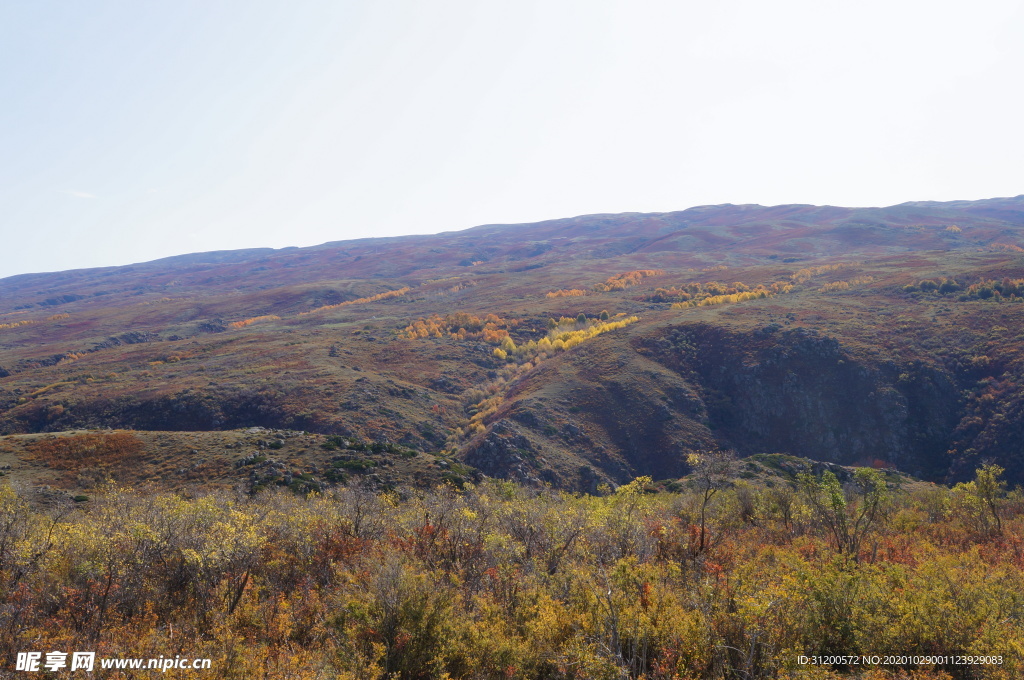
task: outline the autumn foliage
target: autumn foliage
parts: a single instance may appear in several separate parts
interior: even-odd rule
[[[791,280],[795,283],[804,283],[817,276],[828,273],[838,271],[849,268],[854,265],[850,263],[837,263],[803,268],[791,275]]]
[[[257,323],[276,320],[280,320],[281,317],[274,315],[262,315],[230,323],[228,327],[235,328],[242,328]]]
[[[545,296],[549,298],[585,296],[592,293],[612,292],[622,290],[639,284],[643,279],[648,277],[664,275],[664,270],[634,270],[609,277],[606,281],[595,285],[590,291],[582,289],[566,289],[549,292]]]
[[[435,315],[415,321],[399,333],[399,337],[407,339],[438,338],[447,337],[458,340],[480,340],[491,343],[499,343],[509,336],[508,329],[518,325],[518,319],[505,319],[491,313],[481,317],[465,312],[456,312],[445,316]]]
[[[23,318],[23,320],[18,322],[10,322],[6,324],[0,324],[0,330],[4,329],[13,328],[21,328],[24,326],[31,326],[37,322],[32,318]]]
[[[31,649],[95,649],[99,655],[152,657],[180,653],[211,658],[217,678],[453,678],[594,679],[845,678],[1018,678],[1024,669],[1024,564],[1024,502],[995,484],[901,491],[870,469],[843,483],[829,474],[760,488],[733,481],[709,489],[697,480],[675,492],[654,493],[648,477],[597,496],[574,496],[492,480],[476,488],[380,491],[352,488],[301,499],[286,492],[188,497],[165,494],[145,496],[112,487],[77,509],[35,510],[10,486],[0,486],[0,624],[0,657]],[[798,655],[997,656],[1001,664],[977,665],[898,663],[871,669],[832,664],[812,670],[797,663]],[[982,527],[974,519],[994,511],[1002,524]]]
[[[909,284],[902,289],[907,293],[920,293],[941,296],[955,296],[959,301],[980,300],[1024,302],[1024,279],[1005,277],[1001,279],[993,279],[981,278],[973,283],[966,283],[965,279],[960,280],[952,278],[941,277],[936,279],[924,279],[915,284]]]
[[[595,286],[594,290],[598,292],[606,292],[620,290],[639,284],[644,278],[663,275],[665,272],[662,270],[635,270],[613,276],[609,278],[604,282]]]
[[[768,285],[759,284],[752,287],[739,282],[727,285],[714,282],[703,284],[691,284],[679,289],[657,289],[650,299],[656,301],[679,300],[671,305],[673,309],[682,309],[735,303],[768,298],[791,292],[794,286],[781,280]]]
[[[326,305],[304,312],[299,315],[305,315],[338,309],[348,306],[376,302],[403,296],[409,292],[411,288],[407,286],[394,290],[388,291],[378,294],[330,305]]]
[[[852,287],[865,284],[870,283],[875,279],[871,276],[854,277],[847,281],[843,280],[827,283],[817,290],[820,292],[833,292],[849,290]]]
[[[498,411],[510,386],[543,361],[561,352],[569,350],[598,335],[622,328],[638,321],[640,317],[620,315],[611,318],[605,311],[596,318],[590,318],[585,315],[548,320],[548,333],[539,339],[517,343],[508,331],[519,325],[519,320],[502,318],[490,313],[482,317],[464,312],[456,312],[445,316],[435,315],[417,320],[401,331],[398,336],[405,339],[447,338],[457,341],[481,341],[495,345],[491,356],[507,365],[500,366],[491,379],[466,391],[463,396],[467,419],[455,429],[448,442],[453,447],[465,438],[484,431],[487,419]]]
[[[790,283],[779,281],[767,285],[759,284],[752,286],[740,282],[726,283],[711,281],[702,283],[691,283],[665,288],[659,287],[652,292],[641,296],[637,299],[650,302],[694,303],[686,306],[699,306],[702,301],[711,298],[720,298],[724,299],[730,296],[741,296],[747,293],[752,293],[754,298],[769,297],[779,294],[791,292],[793,287]]]
[[[528,361],[540,358],[545,358],[558,352],[568,350],[598,335],[622,328],[638,321],[639,317],[620,314],[615,317],[592,319],[582,315],[574,318],[565,317],[549,322],[549,330],[546,336],[539,339],[517,344],[510,338],[503,341],[496,355],[503,359],[514,358],[520,361]]]
[[[75,470],[86,467],[109,466],[125,463],[142,452],[144,448],[143,442],[133,434],[126,432],[91,432],[66,436],[48,436],[28,446],[27,450],[31,457],[52,467],[71,470]]]
[[[34,319],[23,319],[23,320],[0,323],[0,329],[9,329],[18,328],[31,325],[38,323],[38,320]],[[46,318],[47,321],[58,321],[65,320],[70,318],[70,314],[64,313],[57,313]]]

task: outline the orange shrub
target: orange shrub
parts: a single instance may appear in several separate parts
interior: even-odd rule
[[[624,289],[639,284],[645,277],[659,276],[665,273],[663,270],[636,270],[609,277],[604,283],[595,285],[594,290],[600,292],[606,292]]]
[[[580,289],[564,289],[555,291],[546,293],[546,297],[550,298],[565,297],[574,297],[587,295],[587,291]]]
[[[241,328],[250,325],[254,323],[275,320],[280,320],[281,317],[274,315],[263,315],[256,317],[250,318],[240,321],[230,323],[228,327],[237,328]]]

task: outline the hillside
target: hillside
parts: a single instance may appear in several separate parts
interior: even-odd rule
[[[330,434],[362,446],[415,452],[416,466],[391,469],[430,484],[459,466],[461,480],[477,473],[583,491],[645,475],[667,480],[687,473],[687,452],[729,447],[741,454],[782,453],[847,465],[889,466],[935,482],[966,479],[986,459],[1004,465],[1010,482],[1024,482],[1024,362],[1024,196],[980,201],[916,202],[883,208],[723,205],[666,213],[585,216],[524,225],[491,225],[437,235],[335,242],[311,248],[257,249],[186,255],[130,266],[17,276],[0,280],[0,425],[13,474],[80,491],[105,475],[103,460],[64,471],[55,459],[44,474],[23,437],[91,428],[134,429],[145,444],[140,456],[154,465],[133,470],[132,482],[170,488],[197,483],[238,484],[240,475],[189,479],[177,461],[162,461],[158,440],[194,432],[189,449],[227,469],[259,450],[242,435],[247,427],[309,433],[308,450],[317,452]],[[331,457],[293,466],[317,485],[334,483],[322,473]]]

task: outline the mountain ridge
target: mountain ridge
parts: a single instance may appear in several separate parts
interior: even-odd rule
[[[1006,218],[1018,219],[1024,216],[1024,195],[970,201],[911,201],[884,207],[847,207],[805,204],[786,204],[771,206],[756,204],[717,204],[697,206],[678,211],[654,212],[597,213],[525,223],[495,223],[426,235],[408,235],[384,237],[369,237],[326,242],[318,245],[302,247],[290,246],[279,248],[249,248],[198,252],[169,256],[131,264],[69,270],[20,274],[0,279],[0,286],[28,277],[54,277],[92,272],[104,272],[159,265],[233,264],[250,262],[273,255],[301,255],[321,251],[369,246],[378,247],[396,244],[427,244],[497,232],[515,231],[528,233],[558,226],[608,224],[619,228],[631,220],[635,222],[666,220],[673,225],[689,226],[708,222],[708,213],[712,222],[726,221],[735,227],[751,220],[799,216],[809,219],[819,218],[825,215],[834,218],[842,217],[873,216],[890,213],[899,208],[921,208],[951,210],[964,210],[968,213],[990,212],[989,206],[1017,206],[1013,209],[999,211]],[[927,213],[914,218],[942,221],[952,215]],[[689,219],[703,214],[704,219]],[[742,213],[748,213],[743,219],[738,219]]]

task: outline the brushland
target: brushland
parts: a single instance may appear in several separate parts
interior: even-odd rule
[[[721,453],[692,454],[693,473],[666,486],[645,478],[593,495],[576,495],[491,479],[476,485],[378,491],[357,484],[303,497],[279,488],[254,495],[226,492],[192,495],[135,492],[111,484],[99,488],[85,511],[57,505],[41,511],[7,485],[0,486],[0,589],[7,604],[0,612],[0,655],[7,659],[24,650],[94,649],[99,656],[208,657],[219,678],[580,678],[801,678],[926,679],[1019,678],[1024,670],[1024,564],[1024,495],[1006,491],[998,466],[984,466],[972,480],[950,489],[867,468],[851,469],[775,454],[737,461]],[[800,655],[882,661],[832,661],[816,668],[799,663]]]

